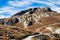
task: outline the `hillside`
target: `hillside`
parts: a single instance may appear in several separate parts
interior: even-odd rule
[[[44,7],[46,8],[32,8],[25,10],[19,12],[15,14],[11,17],[10,18],[6,18],[0,19],[0,40],[60,40],[60,14],[56,12],[51,10],[49,7]]]

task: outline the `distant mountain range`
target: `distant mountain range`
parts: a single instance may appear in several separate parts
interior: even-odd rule
[[[57,40],[55,39],[60,40],[60,35],[59,37],[60,33],[60,14],[56,12],[51,10],[49,7],[44,7],[46,8],[32,8],[25,10],[19,12],[15,14],[9,18],[6,18],[0,19],[0,36],[1,40],[29,40],[28,38],[31,37],[30,40],[42,40],[46,39],[44,40],[54,40],[52,39]],[[36,35],[38,36],[35,36]],[[50,36],[51,36],[51,37],[50,38]],[[42,38],[41,39],[41,37],[42,37]],[[45,39],[45,37],[46,37],[46,38]],[[58,38],[57,39],[57,37],[58,37]]]

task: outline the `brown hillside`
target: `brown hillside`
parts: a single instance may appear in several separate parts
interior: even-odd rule
[[[22,11],[17,13],[11,17],[9,18],[0,19],[0,40],[23,40],[27,40],[30,36],[31,38],[31,40],[60,40],[60,14],[56,12],[51,10],[49,7],[44,7],[46,8],[33,8],[25,10]],[[46,38],[45,39],[45,37],[46,37]],[[26,38],[27,38],[27,39],[26,39]]]

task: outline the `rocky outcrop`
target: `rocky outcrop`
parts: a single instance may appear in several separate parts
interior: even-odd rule
[[[17,13],[11,17],[9,18],[4,19],[0,19],[0,39],[3,40],[60,40],[60,14],[56,13],[58,12],[53,11],[48,7],[44,7],[46,8],[33,8],[22,11]]]
[[[16,18],[11,19],[7,20],[6,25],[10,25],[11,26],[19,22],[20,21]]]

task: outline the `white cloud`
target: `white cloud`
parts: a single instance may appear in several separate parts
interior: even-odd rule
[[[0,11],[0,18],[7,18],[11,16],[20,11],[21,10],[15,10],[15,8],[8,6],[1,8]],[[11,14],[9,15],[2,15],[6,13],[7,14]]]
[[[25,0],[26,1],[22,0],[22,1],[19,1],[19,0],[17,1],[15,0],[15,1],[9,1],[9,4],[10,6],[14,6],[14,7],[22,7],[22,6],[27,6],[28,9],[29,7],[33,7],[33,6],[28,6],[35,2],[35,3],[43,4],[46,5],[49,7],[53,10],[58,12],[60,11],[60,7],[56,6],[56,5],[60,5],[60,1],[59,0],[56,0],[56,1],[55,0],[52,0],[52,1],[50,0],[43,1],[43,0]],[[55,4],[56,4],[56,5]]]
[[[55,6],[51,6],[51,9],[59,13],[60,13],[60,7],[53,5]]]
[[[29,2],[25,1],[20,1],[22,2],[18,1],[10,1],[8,2],[10,6],[13,6],[18,7],[30,4]]]
[[[18,13],[18,10],[14,10],[14,8],[12,7],[7,6],[0,9],[0,14],[4,13],[8,13],[12,15],[16,13],[17,11]]]
[[[6,16],[0,15],[0,18],[4,18]]]
[[[9,14],[12,15],[22,10],[24,10],[24,9],[32,8],[32,6],[31,7],[28,7],[27,5],[31,4],[32,0],[29,1],[28,0],[25,1],[19,1],[19,0],[17,1],[17,0],[14,1],[8,1],[8,6],[3,7],[0,9],[0,14],[3,14],[1,15],[2,18],[7,17],[3,15],[4,13],[7,13]],[[24,6],[25,5],[27,8],[25,8],[23,9],[23,7],[22,7],[22,9],[20,8],[20,9],[18,7]],[[33,1],[34,1],[34,0]],[[17,8],[18,8],[18,9]]]
[[[23,1],[18,0],[12,1],[10,0],[8,3],[8,5],[12,6],[17,7],[27,6],[30,5],[35,2],[39,0],[21,0]]]
[[[53,0],[52,1],[50,0],[47,1],[35,1],[38,3],[46,5],[52,9],[54,11],[58,11],[56,12],[60,13],[60,7],[56,5],[60,5],[60,1],[58,0],[57,1]]]
[[[11,16],[0,15],[0,18],[9,18]]]

